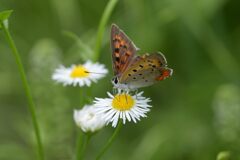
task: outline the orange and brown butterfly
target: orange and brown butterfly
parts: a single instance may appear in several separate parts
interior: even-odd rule
[[[114,77],[112,80],[114,87],[123,90],[134,90],[143,87],[149,86],[153,84],[163,80],[171,76],[173,72],[173,70],[167,67],[167,62],[165,57],[161,52],[150,54],[147,53],[141,56],[136,55],[136,53],[139,49],[135,45],[128,37],[117,25],[113,24],[111,28],[111,37],[112,59],[113,69],[114,73]]]

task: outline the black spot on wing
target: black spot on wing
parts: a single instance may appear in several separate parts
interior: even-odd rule
[[[114,59],[118,62],[121,60],[119,59],[121,58],[117,57]]]
[[[120,40],[116,38],[113,39],[114,44],[116,42],[120,42]]]
[[[119,53],[120,48],[119,50],[119,48],[115,48],[114,51],[117,53]]]

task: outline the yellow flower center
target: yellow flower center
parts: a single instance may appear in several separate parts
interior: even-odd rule
[[[113,108],[114,108],[121,111],[129,110],[134,106],[135,102],[135,101],[130,95],[126,94],[119,94],[117,95],[113,98],[112,103]]]
[[[73,78],[81,78],[88,77],[89,76],[89,72],[84,66],[80,65],[76,66],[75,66],[72,71],[70,76]]]

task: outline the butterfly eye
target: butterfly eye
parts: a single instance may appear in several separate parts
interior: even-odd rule
[[[117,76],[114,81],[115,84],[119,83],[118,82]]]
[[[114,84],[118,84],[118,78],[116,77],[112,79],[112,81]]]

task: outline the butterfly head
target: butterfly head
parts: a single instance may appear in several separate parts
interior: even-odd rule
[[[114,86],[114,88],[117,88],[125,90],[125,89],[129,89],[128,85],[124,83],[120,83],[119,78],[120,77],[117,76],[113,77],[111,81]]]
[[[117,86],[119,84],[119,80],[117,76],[113,77],[111,81],[114,86]]]

